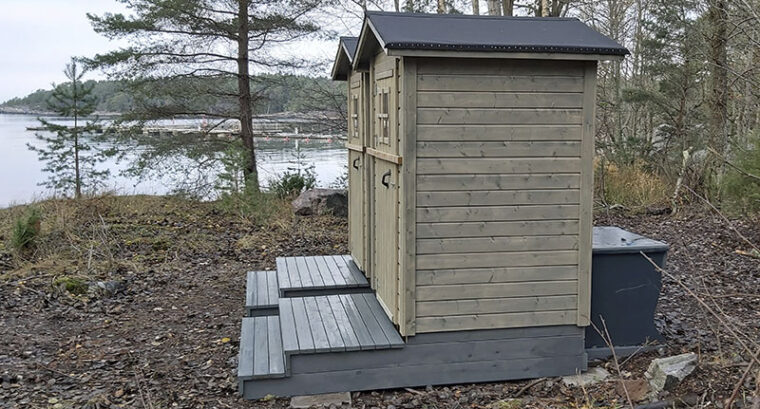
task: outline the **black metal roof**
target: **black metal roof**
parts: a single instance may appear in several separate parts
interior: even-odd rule
[[[358,37],[340,37],[339,46],[332,70],[332,78],[335,80],[347,80],[349,75],[356,50],[358,42]]]
[[[616,55],[621,56],[630,53],[627,49],[611,39],[599,33],[575,18],[477,16],[467,15],[402,13],[367,11],[366,17],[381,46],[386,49],[514,52],[543,53],[562,53]]]

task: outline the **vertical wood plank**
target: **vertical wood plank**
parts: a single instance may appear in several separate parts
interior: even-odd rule
[[[374,343],[370,333],[355,305],[349,295],[343,294],[336,296],[347,315],[350,323],[359,343],[360,349],[365,350],[374,349]]]
[[[278,280],[277,275],[275,271],[267,271],[266,273],[267,277],[267,281],[268,289],[267,291],[269,299],[269,305],[276,305],[279,299],[278,294]]]
[[[578,299],[577,326],[588,326],[590,322],[591,296],[591,273],[593,206],[593,168],[595,133],[595,110],[596,76],[597,61],[587,61],[585,66],[584,77],[583,118],[581,149],[581,162],[582,170],[581,175],[580,224],[578,288]]]
[[[416,254],[416,175],[417,81],[417,69],[416,60],[405,56],[402,60],[403,68],[401,75],[401,139],[401,156],[405,159],[401,169],[400,188],[400,215],[399,243],[400,247],[399,270],[399,331],[404,336],[413,336],[416,332],[415,326]]]
[[[269,369],[269,360],[267,326],[267,317],[254,317],[254,365],[253,367],[255,376],[266,375]]]
[[[345,344],[340,330],[338,324],[331,307],[328,298],[324,296],[316,297],[315,298],[320,316],[325,329],[329,345],[332,351],[341,350],[341,351],[345,350]]]
[[[297,268],[295,261],[293,257],[285,258],[286,269],[286,273],[290,280],[291,284],[291,288],[297,288],[302,287],[302,280]]]
[[[346,312],[338,296],[336,295],[331,295],[326,297],[328,301],[331,310],[336,320],[337,326],[343,340],[346,351],[359,350],[360,348],[359,342]]]
[[[308,318],[309,322],[308,322],[314,342],[314,347],[316,352],[326,352],[330,351],[330,345],[316,301],[314,297],[306,297],[302,298]]]
[[[291,298],[293,312],[296,332],[297,334],[299,345],[299,350],[303,352],[314,352],[315,347],[309,323],[309,318],[307,315],[304,303],[302,298]]]
[[[247,377],[252,376],[254,372],[253,368],[254,362],[254,344],[255,322],[255,318],[243,318],[241,328],[238,373],[238,377]]]
[[[285,298],[280,300],[279,305],[279,317],[281,328],[283,347],[284,351],[295,351],[299,350],[299,343],[292,303],[293,298]]]
[[[284,354],[279,319],[277,316],[267,316],[267,327],[269,354],[269,374],[279,374],[284,373]]]
[[[336,282],[330,269],[327,265],[323,256],[317,256],[312,258],[312,259],[316,266],[319,270],[325,284],[325,288],[331,288],[336,287],[338,283]]]
[[[291,283],[289,277],[288,278],[287,266],[283,257],[277,257],[276,260],[276,268],[278,281],[280,289],[285,288],[291,288]],[[282,294],[279,295],[282,296]]]
[[[268,288],[267,279],[267,275],[265,271],[258,271],[255,273],[256,277],[256,281],[257,305],[269,305]]]

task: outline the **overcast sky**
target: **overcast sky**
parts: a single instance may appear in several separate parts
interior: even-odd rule
[[[24,96],[37,89],[48,88],[52,82],[60,83],[64,81],[62,70],[72,56],[88,56],[118,48],[118,44],[113,43],[93,31],[86,16],[87,12],[101,14],[107,11],[114,12],[124,11],[121,5],[112,0],[0,0],[0,102],[19,96]],[[312,42],[294,47],[310,52],[319,57],[332,57],[337,45],[325,43],[317,44]],[[98,74],[92,74],[87,78],[99,78]]]

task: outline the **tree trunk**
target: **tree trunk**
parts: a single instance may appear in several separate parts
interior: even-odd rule
[[[246,161],[244,175],[247,187],[255,192],[259,192],[259,186],[254,143],[252,109],[252,99],[250,87],[249,72],[249,19],[248,8],[250,0],[238,0],[239,9],[238,12],[238,59],[237,57],[238,73],[239,112],[240,130],[240,138],[246,150]]]
[[[513,16],[514,12],[514,0],[502,0],[503,11],[503,15],[506,16]]]
[[[437,0],[437,13],[440,14],[444,14],[446,11],[446,1],[444,0]]]
[[[479,4],[479,0],[472,0],[472,7],[473,15],[479,15],[480,13]]]
[[[708,100],[710,109],[709,130],[709,141],[710,147],[719,153],[721,157],[725,157],[727,144],[728,91],[727,52],[727,8],[725,0],[711,0],[708,14],[711,30],[710,46],[711,78],[711,94]],[[723,161],[717,158],[709,164],[712,169],[706,169],[716,177],[715,181],[719,186],[722,173]]]
[[[400,4],[399,0],[394,0],[394,8],[396,12],[399,12],[400,10]]]
[[[74,123],[73,132],[74,147],[75,175],[75,199],[81,199],[81,181],[79,157],[79,148],[78,125],[78,116],[79,112],[78,101],[79,97],[77,87],[77,76],[76,63],[72,58],[72,84],[73,102],[74,110],[73,108]]]
[[[541,11],[540,15],[541,17],[545,17],[549,16],[549,1],[547,0],[540,0],[541,4]]]
[[[494,16],[502,15],[501,14],[501,9],[499,5],[499,0],[487,0],[488,14]]]

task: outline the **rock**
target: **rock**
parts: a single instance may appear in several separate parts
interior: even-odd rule
[[[695,369],[697,362],[697,355],[693,352],[664,358],[655,359],[651,362],[645,374],[647,380],[651,389],[650,397],[655,397],[661,392],[665,390],[670,391],[681,381]]]
[[[297,396],[291,398],[290,405],[292,408],[299,409],[303,409],[315,406],[330,407],[331,405],[340,406],[344,403],[350,405],[351,403],[351,398],[350,393],[346,392],[347,393],[333,393],[317,395]]]
[[[127,285],[124,281],[116,280],[111,280],[109,281],[97,281],[89,283],[89,290],[93,292],[103,294],[108,296],[112,296],[125,291],[127,289]]]
[[[347,191],[343,189],[325,189],[319,188],[305,191],[300,194],[292,203],[295,214],[303,216],[317,214],[317,215],[330,214],[339,217],[347,217],[348,213],[348,200]]]
[[[568,386],[586,386],[602,382],[609,378],[610,374],[607,370],[600,366],[589,368],[587,372],[575,375],[562,377],[562,382]]]
[[[625,389],[628,391],[628,395],[633,402],[639,402],[647,398],[649,391],[649,387],[648,382],[644,379],[628,379],[630,380],[625,380],[621,383],[616,383],[616,391],[621,397],[625,397],[625,391],[623,388],[623,384],[625,385]]]

